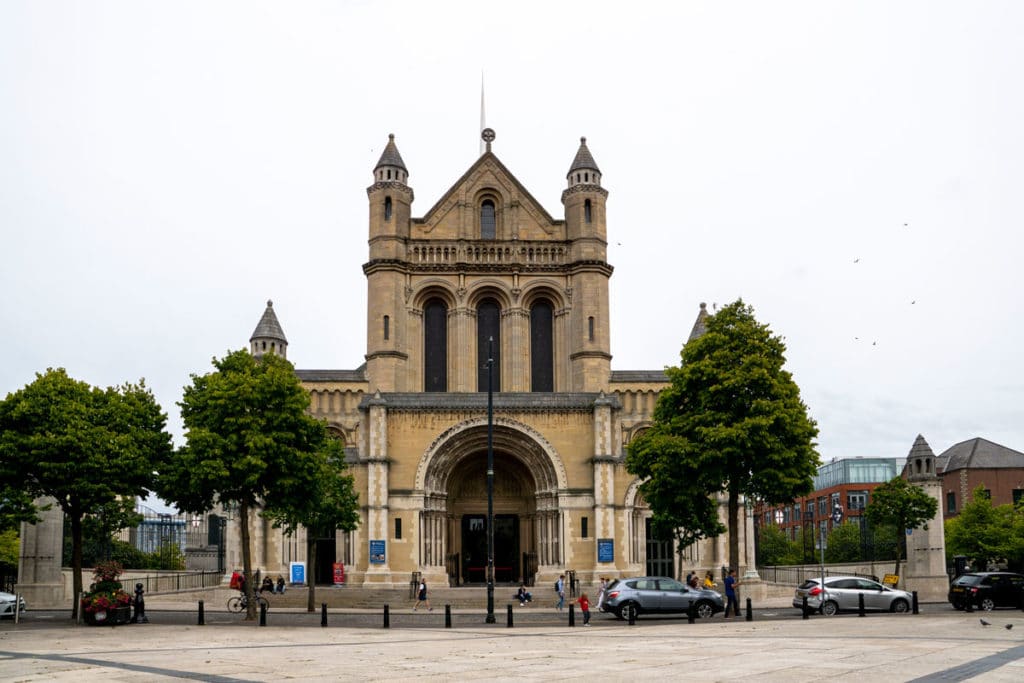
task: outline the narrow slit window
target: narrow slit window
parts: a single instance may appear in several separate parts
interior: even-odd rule
[[[384,340],[389,340],[389,327],[390,319],[388,315],[383,316],[383,334]]]
[[[400,517],[396,517],[394,521],[394,539],[402,539],[402,520]]]
[[[586,199],[584,205],[585,222],[589,224],[592,222],[592,208],[591,199]]]
[[[581,538],[589,538],[589,521],[588,517],[584,516],[581,520]]]
[[[592,316],[588,318],[588,338],[590,342],[594,341],[594,317]]]
[[[384,217],[385,221],[390,221],[392,214],[392,201],[391,197],[386,197],[384,204]]]

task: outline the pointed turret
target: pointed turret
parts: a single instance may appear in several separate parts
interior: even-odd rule
[[[923,436],[919,434],[916,438],[907,458],[907,480],[912,481],[918,481],[936,479],[937,475],[935,466],[936,456]]]
[[[407,169],[394,141],[395,135],[389,133],[389,140],[377,164],[374,169],[374,174],[376,182],[398,182],[405,185],[408,174]]]
[[[700,309],[689,336],[688,341],[692,341],[702,336],[706,331],[706,320],[710,317],[706,309],[706,303],[702,302],[700,304]]]
[[[579,148],[567,175],[568,187],[572,187],[583,184],[600,186],[600,181],[601,173],[586,143],[586,137],[581,137]]]
[[[250,346],[251,354],[257,358],[268,352],[277,354],[283,358],[287,358],[287,347],[288,343],[282,328],[274,311],[272,300],[268,300],[266,308],[250,339]]]

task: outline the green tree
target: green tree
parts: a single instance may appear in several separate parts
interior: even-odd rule
[[[871,500],[865,509],[865,515],[869,522],[875,529],[877,539],[881,526],[890,526],[895,534],[903,534],[906,529],[927,528],[927,523],[935,517],[938,507],[937,501],[920,488],[898,476],[893,479],[876,487],[871,495]],[[902,546],[898,538],[894,538],[896,550],[895,574],[899,577],[902,555]]]
[[[70,521],[72,537],[73,592],[76,596],[83,590],[82,569],[82,524],[85,517],[120,502],[129,507],[153,485],[153,475],[172,454],[171,437],[165,430],[166,416],[143,382],[101,389],[70,378],[63,369],[49,369],[30,384],[7,397],[0,405],[0,471],[9,479],[11,487],[35,498],[47,496],[54,498]],[[71,615],[76,618],[79,606],[75,600]]]
[[[37,514],[38,510],[32,498],[26,491],[15,488],[9,485],[16,473],[12,471],[4,471],[3,469],[6,459],[0,459],[0,481],[5,482],[0,484],[0,532],[8,530],[18,531],[22,522],[34,523],[39,520]],[[44,509],[49,509],[47,505]]]
[[[860,525],[855,520],[849,520],[832,529],[827,538],[825,556],[827,563],[835,563],[856,562],[862,560],[862,541]]]
[[[286,534],[292,535],[302,527],[315,532],[306,534],[307,562],[312,572],[316,566],[316,537],[334,533],[338,529],[350,531],[358,527],[358,495],[355,490],[353,476],[345,474],[346,467],[342,442],[334,438],[328,438],[324,443],[322,454],[323,458],[321,469],[307,495],[296,505],[266,509],[264,516],[273,520],[275,527],[283,528]],[[308,581],[307,602],[307,612],[315,611],[315,583],[312,578]]]
[[[792,541],[784,531],[774,524],[758,527],[757,564],[765,566],[797,564],[801,554],[801,549],[797,547],[797,542]]]
[[[986,494],[984,486],[979,486],[973,492],[971,500],[966,504],[958,515],[945,522],[946,549],[948,554],[968,556],[975,566],[984,569],[990,564],[1003,560],[1016,564],[1024,558],[1024,510],[1009,504],[993,506],[990,496]]]
[[[323,445],[328,438],[324,424],[308,415],[309,398],[288,361],[272,353],[256,359],[243,349],[212,361],[216,371],[203,375],[191,375],[192,383],[185,387],[181,406],[187,441],[172,463],[159,473],[160,495],[186,512],[204,513],[217,504],[238,507],[242,555],[248,601],[247,620],[256,618],[255,588],[252,573],[250,532],[250,516],[259,508],[282,511],[302,509],[324,468]]]
[[[755,319],[753,309],[740,300],[728,305],[705,321],[706,332],[683,346],[680,366],[666,369],[670,384],[660,394],[649,436],[630,446],[626,469],[639,477],[650,477],[658,494],[647,498],[655,517],[678,526],[695,525],[688,533],[695,537],[720,533],[718,522],[700,499],[724,490],[728,499],[729,562],[734,568],[739,562],[739,514],[742,496],[771,504],[786,503],[810,491],[819,460],[813,444],[817,431],[790,373],[783,370],[785,346],[781,338]]]

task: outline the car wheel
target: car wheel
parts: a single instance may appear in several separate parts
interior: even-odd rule
[[[704,619],[712,618],[715,612],[713,604],[705,600],[701,600],[695,606],[695,616]]]
[[[897,613],[905,613],[909,611],[909,605],[906,600],[902,599],[898,599],[892,602],[890,607],[890,611]]]
[[[839,610],[836,602],[829,600],[824,603],[822,607],[822,614],[826,616],[833,616],[837,614]]]
[[[995,606],[993,598],[984,598],[980,600],[979,605],[980,609],[985,611],[989,611],[993,610]]]
[[[640,611],[639,607],[636,603],[630,602],[625,604],[620,608],[619,613],[621,619],[629,619],[631,615],[634,620],[640,615]]]
[[[963,602],[959,601],[953,601],[951,604],[954,609],[957,610],[961,611],[965,609],[965,606]]]

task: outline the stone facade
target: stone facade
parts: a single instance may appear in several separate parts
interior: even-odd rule
[[[405,585],[414,571],[431,581],[457,585],[484,582],[486,510],[487,366],[492,372],[496,581],[545,583],[569,569],[585,584],[606,576],[651,573],[680,575],[681,567],[717,569],[727,561],[727,539],[713,539],[678,553],[672,544],[647,538],[649,511],[624,463],[627,444],[648,424],[666,377],[662,371],[611,371],[609,283],[613,268],[607,261],[606,189],[584,138],[571,165],[563,194],[564,218],[552,218],[491,151],[492,133],[484,153],[421,218],[413,217],[409,173],[391,135],[369,186],[369,259],[366,264],[368,310],[365,364],[354,370],[297,370],[311,397],[311,412],[345,442],[362,507],[359,529],[322,539],[323,566],[308,569],[314,580],[327,581],[329,560],[345,563],[349,585]],[[255,522],[256,562],[271,572],[284,571],[288,556],[302,547]],[[251,340],[254,351],[275,340],[284,349],[284,334],[269,305]],[[743,568],[753,564],[751,521],[743,529]],[[707,315],[703,307],[695,331]]]

